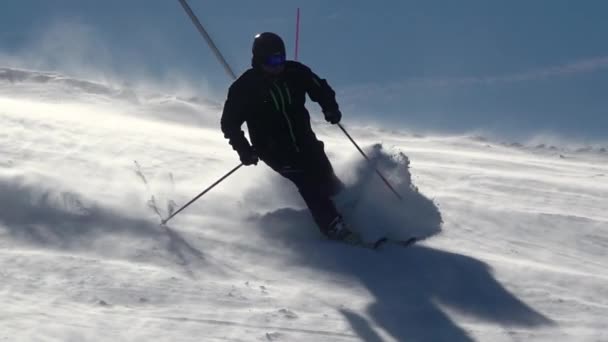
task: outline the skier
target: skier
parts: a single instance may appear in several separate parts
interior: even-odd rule
[[[326,120],[332,124],[338,124],[341,119],[341,113],[335,98],[335,93],[325,80],[320,78],[306,66],[296,61],[287,61],[284,43],[277,34],[265,32],[255,36],[252,51],[252,67],[240,76],[229,89],[221,120],[221,129],[244,165],[257,165],[259,158],[275,171],[295,184],[304,200],[321,232],[330,239],[343,241],[353,244],[361,242],[360,236],[348,228],[338,211],[332,199],[343,187],[324,151],[324,144],[317,139],[311,127],[309,113],[305,107],[306,94],[321,106]],[[247,140],[241,127],[246,122],[251,143]]]

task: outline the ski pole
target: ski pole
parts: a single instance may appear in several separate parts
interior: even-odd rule
[[[161,225],[165,225],[168,221],[179,213],[194,202],[205,194],[217,185],[243,166],[243,164],[240,164],[234,168],[229,172],[215,182],[183,206],[178,210],[171,215],[166,219],[161,221]]]
[[[224,69],[232,79],[236,79],[237,77],[233,70],[228,63],[210,36],[192,10],[188,4],[186,0],[178,0],[181,5],[190,18],[193,23],[199,32],[203,37],[215,55],[218,60],[222,65]]]
[[[357,149],[370,164],[371,166],[371,161],[361,148],[358,145],[350,135],[340,123],[338,123],[339,128],[340,128]],[[374,168],[376,172],[378,175],[387,186],[395,195],[399,200],[403,200],[401,196],[388,181],[377,168]]]

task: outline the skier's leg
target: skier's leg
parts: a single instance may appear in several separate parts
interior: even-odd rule
[[[304,181],[300,184],[299,189],[319,227],[322,233],[331,239],[343,241],[352,244],[358,244],[362,242],[360,235],[352,231],[348,226],[339,213],[333,201],[327,192],[322,190],[321,185],[319,181],[318,174],[311,172],[305,173]]]
[[[315,177],[311,177],[311,175],[303,170],[299,170],[295,172],[292,169],[292,172],[286,173],[280,173],[285,177],[291,180],[298,189],[320,231],[324,233],[328,230],[332,223],[339,215],[338,211],[334,203],[327,193],[323,186],[315,182]]]
[[[313,150],[303,155],[298,155],[297,159],[287,163],[284,161],[277,161],[266,158],[263,159],[266,164],[281,175],[294,183],[306,204],[315,222],[322,233],[326,235],[328,231],[340,216],[338,211],[331,197],[339,192],[343,186],[342,182],[336,177],[330,162],[324,152],[322,141],[317,144],[313,144]]]
[[[314,146],[315,146],[306,157],[306,168],[312,173],[314,173],[316,179],[315,182],[327,192],[330,197],[334,196],[344,189],[344,184],[336,175],[332,165],[327,156],[324,150],[324,145],[322,141],[318,141]]]

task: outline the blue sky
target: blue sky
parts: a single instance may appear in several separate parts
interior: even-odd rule
[[[190,4],[238,74],[249,66],[251,39],[259,31],[275,31],[283,36],[291,54],[295,32],[295,11],[298,6],[302,9],[301,60],[330,82],[338,93],[346,120],[351,117],[412,130],[460,133],[481,130],[506,138],[517,139],[540,134],[553,134],[574,139],[592,141],[605,140],[608,121],[608,2],[600,0],[570,1],[559,0],[463,1],[251,1],[189,0]],[[203,84],[210,97],[221,103],[230,81],[192,25],[176,0],[85,1],[79,0],[9,0],[4,2],[0,20],[0,55],[17,57],[24,66],[74,73],[85,70],[111,74],[125,79],[146,77],[151,79],[182,78],[191,84]]]

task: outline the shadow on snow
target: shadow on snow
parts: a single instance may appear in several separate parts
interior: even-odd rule
[[[21,177],[11,179],[0,179],[0,223],[11,238],[23,243],[48,248],[91,252],[118,258],[125,258],[140,262],[150,262],[165,258],[164,254],[168,253],[169,259],[187,268],[188,273],[191,273],[186,266],[192,261],[204,261],[203,253],[194,247],[175,231],[150,220],[138,219],[125,216],[117,211],[95,205],[88,205],[76,194],[69,192],[60,192],[42,189],[35,185],[26,183]]]
[[[387,245],[382,251],[374,251],[322,240],[307,210],[281,209],[253,219],[262,233],[293,251],[293,258],[287,262],[294,266],[311,268],[323,271],[333,279],[348,279],[365,287],[373,297],[373,302],[367,307],[365,315],[345,308],[339,309],[357,334],[365,341],[382,341],[372,327],[370,320],[398,340],[447,341],[473,341],[472,337],[449,317],[447,311],[455,311],[467,316],[503,325],[532,327],[552,324],[551,320],[536,311],[507,290],[494,278],[489,265],[470,257],[418,245],[405,248]],[[373,169],[360,166],[356,170],[356,179],[339,199],[348,219],[367,236],[389,235],[396,238],[415,236],[427,238],[440,233],[442,221],[439,210],[433,202],[425,197],[412,185],[407,157],[401,155],[390,157],[381,151],[381,147],[376,147],[370,154],[374,166],[378,167],[392,182],[403,197],[403,202],[396,201],[373,175]]]

